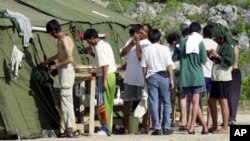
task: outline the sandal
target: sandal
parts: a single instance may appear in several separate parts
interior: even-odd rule
[[[211,133],[215,132],[217,129],[218,128],[214,128],[212,127],[208,129],[208,132]]]
[[[130,133],[125,129],[123,128],[118,128],[120,129],[116,129],[113,133],[119,135],[126,135]]]
[[[78,138],[79,134],[79,130],[73,131],[72,132],[72,128],[68,128],[66,132],[67,137],[72,138]]]
[[[201,134],[204,135],[208,134],[210,132],[203,130],[202,130]]]
[[[236,121],[229,121],[229,123],[227,124],[232,125],[236,125]]]
[[[188,134],[193,134],[191,135],[195,134],[195,131],[194,130],[192,131],[188,131]]]
[[[59,138],[64,138],[68,136],[64,133],[60,133],[56,136]]]
[[[142,129],[138,129],[140,130],[134,134],[139,135],[143,135],[144,133],[144,135],[148,134],[148,129],[146,128],[140,128]]]
[[[185,131],[189,129],[185,126],[180,126],[179,129],[179,131]]]

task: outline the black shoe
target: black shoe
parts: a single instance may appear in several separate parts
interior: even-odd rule
[[[163,135],[168,135],[173,134],[173,130],[169,129],[163,129]]]
[[[161,130],[157,129],[153,131],[151,135],[161,135]]]

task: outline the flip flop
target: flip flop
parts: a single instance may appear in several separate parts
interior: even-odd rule
[[[194,129],[193,131],[188,131],[188,134],[194,135],[195,133]]]
[[[213,129],[212,127],[208,129],[208,132],[211,133],[215,132],[217,129]]]
[[[201,134],[204,135],[208,134],[210,132],[208,131],[202,130]]]
[[[188,130],[188,128],[184,126],[180,126],[179,129],[179,131],[184,131]]]

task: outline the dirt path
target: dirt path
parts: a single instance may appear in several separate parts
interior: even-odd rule
[[[170,135],[153,136],[151,135],[112,135],[111,137],[97,136],[82,136],[78,138],[73,139],[65,138],[50,138],[34,139],[37,141],[59,141],[63,140],[82,141],[128,141],[229,141],[229,134],[215,134],[201,135],[201,127],[196,127],[195,131],[196,133],[195,135],[191,135],[187,134],[187,132],[178,131],[178,129],[176,126],[174,129],[174,134]],[[237,124],[246,124],[250,125],[250,114],[245,112],[245,114],[240,113],[242,114],[237,115]],[[221,117],[219,117],[219,124],[221,124]]]

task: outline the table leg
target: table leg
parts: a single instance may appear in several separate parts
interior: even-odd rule
[[[96,82],[94,77],[92,81],[91,79],[90,98],[90,116],[89,131],[89,135],[93,135],[94,133],[94,124],[95,108],[95,102],[96,86]]]

